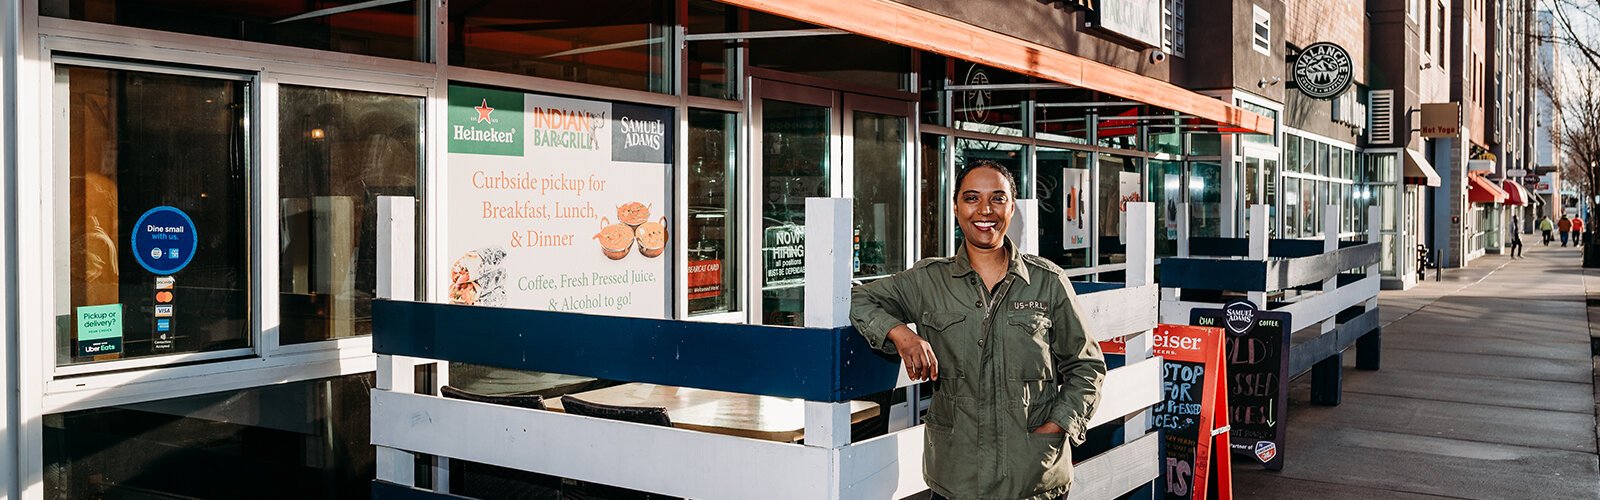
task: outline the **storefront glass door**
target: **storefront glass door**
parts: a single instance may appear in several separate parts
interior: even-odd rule
[[[753,236],[759,262],[750,266],[761,291],[751,305],[752,323],[797,326],[803,325],[805,199],[811,197],[852,196],[854,209],[852,270],[855,277],[866,282],[905,269],[914,250],[911,235],[910,162],[913,154],[910,103],[797,85],[758,80],[753,86],[753,117],[758,128],[753,134],[759,198],[752,207],[760,228]]]

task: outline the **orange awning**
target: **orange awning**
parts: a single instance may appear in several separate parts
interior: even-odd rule
[[[716,0],[723,3],[837,29],[863,36],[1077,87],[1101,92],[1215,122],[1231,130],[1274,134],[1274,121],[1215,98],[1203,95],[1175,85],[1096,61],[888,0]]]
[[[1469,202],[1474,203],[1504,203],[1508,197],[1507,193],[1485,178],[1481,175],[1475,172],[1469,172],[1467,177],[1468,179],[1468,194]]]
[[[1506,204],[1510,205],[1521,206],[1526,205],[1529,197],[1526,191],[1522,186],[1511,180],[1504,180],[1501,184],[1502,189],[1507,193],[1508,197]]]

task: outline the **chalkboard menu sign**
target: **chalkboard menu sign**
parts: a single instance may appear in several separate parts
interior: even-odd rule
[[[1287,382],[1292,321],[1290,313],[1261,311],[1251,301],[1241,300],[1226,304],[1223,309],[1193,309],[1191,319],[1193,325],[1224,328],[1226,335],[1224,355],[1228,370],[1227,390],[1233,452],[1263,464],[1267,469],[1282,470],[1286,429],[1284,418],[1287,407]]]
[[[1231,500],[1231,459],[1228,450],[1228,421],[1226,392],[1220,387],[1226,376],[1226,365],[1222,362],[1221,329],[1178,325],[1158,325],[1153,340],[1153,353],[1164,358],[1163,381],[1164,401],[1152,409],[1157,429],[1161,432],[1165,450],[1162,471],[1166,499]]]

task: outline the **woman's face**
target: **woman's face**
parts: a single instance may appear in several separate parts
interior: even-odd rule
[[[969,172],[958,187],[955,206],[955,214],[966,244],[978,249],[996,249],[1003,247],[1005,234],[1014,211],[1013,188],[1001,173],[992,168],[981,168]]]

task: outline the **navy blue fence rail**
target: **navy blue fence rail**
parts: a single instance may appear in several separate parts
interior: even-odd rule
[[[551,372],[630,382],[641,382],[839,403],[896,387],[899,359],[874,351],[854,328],[819,329],[707,323],[386,300],[375,300],[373,352],[534,371]]]

